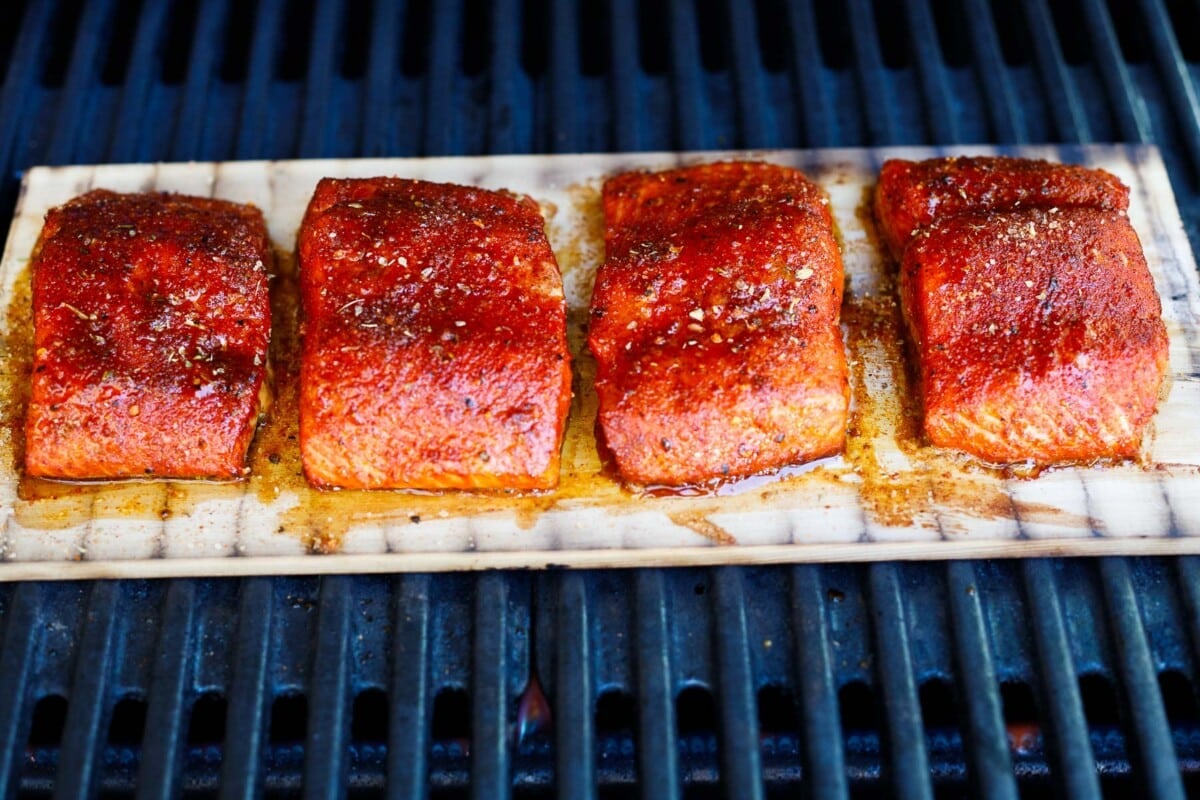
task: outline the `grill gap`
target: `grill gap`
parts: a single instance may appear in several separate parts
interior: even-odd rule
[[[637,21],[639,63],[643,72],[650,76],[660,76],[666,73],[668,66],[668,49],[669,35],[666,14],[665,3],[637,3]]]
[[[162,44],[162,68],[159,74],[164,85],[173,86],[182,84],[186,77],[187,68],[193,44],[193,34],[198,12],[198,0],[177,0],[172,6],[168,18],[165,38]],[[233,14],[234,19],[229,21],[230,30],[227,35],[240,26],[236,19],[242,14]],[[248,30],[248,26],[242,25],[242,29]]]
[[[44,87],[54,89],[61,88],[64,84],[77,30],[84,10],[84,0],[63,0],[56,8],[52,18],[40,81]]]
[[[354,699],[351,720],[351,742],[359,743],[383,744],[389,740],[388,699],[386,693],[379,689],[368,689],[359,693]]]
[[[107,737],[107,743],[111,745],[129,747],[135,747],[142,744],[144,738],[147,713],[147,702],[139,696],[129,696],[122,699],[115,705],[110,720]]]
[[[902,69],[909,66],[908,27],[902,4],[887,0],[873,0],[873,6],[877,37],[883,62],[888,69]]]
[[[853,46],[847,11],[844,4],[817,2],[814,7],[814,13],[819,46],[824,65],[830,69],[841,70],[850,67]]]
[[[637,704],[632,695],[625,691],[610,689],[601,694],[596,703],[595,729],[598,736],[632,736],[637,726]]]
[[[298,693],[285,693],[276,698],[271,707],[268,740],[273,745],[296,744],[303,743],[307,736],[308,710],[307,697]]]
[[[283,82],[297,82],[304,77],[307,69],[315,0],[290,0],[284,14],[280,33],[282,41],[279,49],[275,67],[275,78]]]
[[[1048,4],[1054,24],[1058,42],[1064,59],[1069,65],[1081,65],[1089,62],[1092,58],[1089,39],[1078,34],[1079,23],[1082,18],[1083,10],[1077,0],[1056,0]]]
[[[1091,726],[1114,726],[1119,724],[1118,699],[1114,685],[1106,676],[1096,673],[1088,673],[1079,677],[1079,688],[1085,717]]]
[[[1000,689],[1002,716],[1009,740],[1010,748],[1019,755],[1029,754],[1041,749],[1042,732],[1039,715],[1033,690],[1029,684],[1017,681],[1005,681],[1000,683]]]
[[[956,0],[934,0],[931,10],[944,62],[951,68],[965,68],[970,62],[969,34],[965,15],[961,3]]]
[[[467,0],[462,23],[462,70],[465,75],[471,77],[483,74],[488,64],[489,31],[492,23],[492,4],[486,0]]]
[[[1141,19],[1133,3],[1122,0],[1106,0],[1108,13],[1118,40],[1124,60],[1131,64],[1143,64],[1149,60],[1149,52],[1145,31]]]
[[[62,695],[52,694],[40,698],[35,705],[32,716],[32,721],[28,741],[30,747],[56,748],[61,745],[68,709],[68,702]]]
[[[714,735],[717,727],[717,711],[713,694],[708,688],[693,684],[680,692],[676,700],[676,724],[677,732],[680,737]]]
[[[101,82],[107,86],[119,86],[125,81],[140,12],[140,0],[121,0],[117,4],[108,29],[108,48],[101,71]]]
[[[788,21],[786,4],[781,0],[755,0],[755,17],[761,66],[769,73],[778,74],[787,71],[792,44],[787,34]]]
[[[1200,723],[1195,692],[1191,683],[1182,671],[1168,670],[1159,674],[1158,681],[1167,718],[1173,724],[1186,724],[1192,727]]]
[[[695,15],[701,65],[704,71],[711,73],[724,72],[728,67],[728,10],[712,0],[694,0]]]
[[[373,13],[386,13],[386,9],[373,8],[372,0],[345,0],[343,7],[343,31],[341,56],[339,64],[339,72],[342,77],[349,80],[356,80],[365,75],[368,58],[368,50]]]
[[[521,55],[522,67],[526,74],[535,78],[542,76],[546,69],[548,58],[549,19],[550,9],[548,0],[523,0],[522,8]]]
[[[878,728],[877,710],[878,706],[878,699],[874,690],[865,681],[853,681],[842,686],[838,693],[839,714],[843,735],[858,734],[869,732],[876,732]]]
[[[434,701],[432,717],[432,737],[435,741],[470,740],[472,733],[471,704],[468,692],[458,688],[444,688],[437,693]]]
[[[760,735],[765,736],[795,735],[797,731],[797,702],[794,694],[785,687],[773,684],[768,684],[760,689],[757,695],[758,724]]]
[[[237,12],[227,15],[219,72],[221,80],[228,83],[239,83],[245,80],[247,75],[250,51],[259,0],[244,0],[239,6]],[[191,48],[192,30],[186,29],[180,32],[186,39],[186,47]],[[186,60],[180,63],[178,81],[183,82],[186,71]]]
[[[1001,0],[990,0],[991,14],[990,18],[997,36],[1003,59],[1008,66],[1016,67],[1029,65],[1031,55],[1028,44],[1027,25],[1024,13],[1017,4]],[[985,24],[982,19],[978,24]]]
[[[580,67],[583,75],[589,77],[601,77],[608,71],[608,55],[611,50],[611,15],[608,3],[594,2],[586,2],[579,8],[578,45],[580,56]]]
[[[28,2],[14,0],[14,2],[0,3],[0,83],[6,77],[9,69],[17,36],[21,29]]]
[[[429,43],[432,36],[432,27],[433,17],[432,0],[414,0],[407,5],[405,12],[401,67],[404,77],[417,78],[425,75],[428,69],[429,53]]]
[[[186,743],[192,747],[219,744],[224,741],[227,717],[227,701],[222,695],[213,692],[200,695],[193,704],[189,716]]]
[[[1192,63],[1200,62],[1200,5],[1193,0],[1167,0],[1166,8],[1172,23],[1178,44],[1185,60]]]
[[[918,691],[919,704],[923,723],[927,738],[931,740],[931,750],[940,750],[952,746],[952,740],[960,734],[959,709],[952,682],[940,678],[931,678],[921,684]]]

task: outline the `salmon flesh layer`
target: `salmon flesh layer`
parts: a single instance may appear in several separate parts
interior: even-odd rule
[[[225,201],[166,194],[122,194],[97,189],[49,212],[32,263],[34,355],[31,395],[26,421],[26,472],[32,476],[68,479],[151,477],[230,479],[246,475],[246,454],[257,424],[270,334],[267,260],[271,256],[264,220],[258,209]]]
[[[597,363],[596,387],[602,437],[623,479],[639,485],[683,485],[751,474],[838,453],[844,444],[848,404],[847,367],[839,325],[844,275],[827,201],[821,190],[794,169],[762,163],[716,163],[656,173],[627,173],[607,180],[603,191],[607,258],[598,273],[592,299],[589,344]]]
[[[543,489],[557,486],[562,434],[571,394],[562,281],[537,204],[527,197],[460,186],[391,178],[321,180],[309,205],[299,235],[299,264],[304,318],[300,394],[300,440],[305,474],[317,486],[356,488],[471,489]]]
[[[924,415],[924,431],[931,444],[960,450],[995,464],[1024,462],[1044,465],[1136,456],[1154,412],[1167,368],[1167,336],[1161,317],[1161,305],[1138,238],[1123,210],[1126,192],[1114,190],[1090,205],[1069,205],[1063,197],[1079,197],[1081,192],[1061,187],[1022,191],[1013,189],[1032,174],[1054,172],[1048,168],[1000,165],[990,172],[999,188],[981,179],[966,194],[977,202],[954,202],[922,221],[903,251],[899,279],[903,314],[916,358]],[[902,223],[881,213],[885,229],[906,230],[910,219],[901,213]],[[1101,173],[1077,184],[1097,188],[1109,185],[1110,175]],[[1056,196],[1055,206],[1026,200],[1033,196]],[[923,197],[921,187],[910,187],[916,197]]]

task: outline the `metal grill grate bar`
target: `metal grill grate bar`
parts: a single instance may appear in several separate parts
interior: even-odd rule
[[[747,628],[747,601],[741,572],[735,568],[714,569],[713,579],[714,591],[713,613],[716,638],[722,645],[716,649],[716,672],[719,682],[721,735],[722,749],[722,781],[728,795],[751,800],[763,797],[761,753],[759,748],[731,746],[738,742],[752,742],[758,737],[758,722],[755,704],[754,677]]]
[[[34,702],[30,699],[29,683],[38,654],[40,619],[45,615],[40,584],[24,583],[17,586],[7,599],[4,610],[5,624],[3,651],[0,655],[0,685],[7,687],[0,695],[0,777],[0,788],[7,797],[13,795],[17,789],[24,746],[29,734],[29,715]]]
[[[111,137],[107,157],[113,163],[127,163],[135,161],[146,149],[145,137],[148,132],[140,122],[145,114],[154,80],[160,73],[157,69],[158,48],[163,36],[168,15],[169,3],[149,3],[139,16],[125,81],[121,92],[118,109],[114,115],[116,130],[124,133]]]
[[[800,733],[805,755],[803,765],[809,775],[808,780],[814,800],[830,800],[848,795],[842,727],[838,711],[838,702],[830,644],[831,633],[825,603],[820,569],[813,566],[796,566],[792,572],[792,620],[795,642],[796,683],[800,701]]]
[[[1183,145],[1191,160],[1194,175],[1200,175],[1200,92],[1181,51],[1166,8],[1161,0],[1141,0],[1139,6],[1145,17],[1150,50],[1153,54],[1170,100],[1176,123],[1182,128]]]
[[[908,10],[907,21],[910,33],[910,50],[915,58],[923,94],[926,98],[926,114],[930,119],[933,141],[945,144],[954,144],[963,141],[957,116],[952,113],[952,95],[935,23],[927,0],[911,0],[906,5]]]
[[[1062,610],[1062,604],[1057,588],[1057,580],[1049,563],[1040,559],[1030,561],[1023,565],[1024,583],[1028,605],[1035,610],[1031,617],[1042,681],[1043,715],[1049,727],[1047,732],[1056,754],[1056,763],[1066,795],[1072,798],[1098,797],[1100,788],[1094,765],[1095,761],[1089,738]]]
[[[510,762],[511,758],[507,714],[511,703],[509,665],[510,657],[508,634],[511,625],[508,608],[510,587],[503,575],[487,574],[474,581],[476,594],[474,614],[473,670],[474,674],[472,716],[473,735],[471,748],[472,796],[480,800],[487,798],[503,799],[509,797],[511,790]]]
[[[1133,79],[1123,57],[1111,16],[1102,2],[1083,3],[1081,11],[1089,34],[1091,46],[1096,55],[1095,62],[1102,77],[1117,124],[1120,139],[1133,142],[1151,142],[1151,128],[1145,103],[1134,87]]]
[[[317,638],[314,650],[313,675],[305,757],[304,790],[306,796],[314,798],[336,797],[346,785],[349,772],[348,759],[349,718],[352,701],[350,651],[354,632],[351,625],[352,581],[344,576],[327,576],[321,579]]]
[[[198,4],[194,42],[190,50],[181,108],[178,114],[169,152],[172,160],[202,159],[219,157],[213,142],[213,133],[210,120],[213,113],[211,85],[216,73],[216,55],[220,50],[222,27],[228,16],[238,12],[238,4],[233,2],[206,2]]]
[[[299,156],[316,158],[332,156],[336,151],[331,142],[331,130],[336,122],[340,121],[340,116],[331,109],[334,79],[337,71],[335,61],[335,46],[341,27],[338,20],[338,14],[342,9],[342,4],[333,0],[317,0],[312,22],[308,67],[305,83],[305,94],[300,131]]]
[[[670,615],[662,572],[655,570],[635,573],[635,630],[637,653],[637,669],[639,776],[643,797],[678,798],[680,789],[678,744],[676,739],[675,688],[672,678],[672,641]]]
[[[268,135],[274,132],[272,108],[270,92],[274,74],[273,61],[278,46],[284,0],[259,0],[256,9],[250,44],[237,133],[237,144],[232,157],[239,159],[254,159],[266,157],[270,153]],[[286,152],[281,148],[276,155]]]
[[[991,128],[997,141],[1007,143],[1025,143],[1028,139],[1021,103],[1006,70],[989,5],[986,0],[969,0],[967,7],[968,26],[971,44],[975,55],[975,69],[983,86],[991,117]]]
[[[787,7],[793,45],[791,49],[793,78],[796,84],[802,112],[801,118],[805,121],[805,144],[810,147],[826,147],[839,143],[836,116],[830,100],[825,73],[819,61],[820,49],[813,0],[799,0]]]
[[[156,651],[156,661],[149,693],[145,730],[153,733],[146,738],[142,751],[138,776],[138,792],[141,797],[164,797],[172,794],[179,783],[182,764],[182,747],[189,710],[189,686],[195,682],[191,673],[194,620],[197,602],[194,582],[190,580],[171,581],[166,593]]]
[[[53,0],[37,0],[31,8],[26,9],[0,96],[0,165],[8,172],[19,165],[15,151],[18,134],[28,122],[28,102],[38,81],[40,63],[39,54],[44,51],[54,4]]]
[[[389,151],[388,138],[391,124],[390,111],[393,92],[394,75],[398,67],[397,49],[396,44],[399,38],[399,9],[393,5],[384,5],[376,8],[376,12],[371,19],[370,38],[363,107],[360,149],[364,156],[375,157],[385,156]]]
[[[557,687],[554,697],[554,706],[557,710],[555,729],[557,747],[556,762],[556,781],[560,796],[584,799],[596,797],[594,708],[595,664],[591,639],[592,618],[589,613],[587,580],[581,574],[568,574],[557,581],[555,672],[554,676]]]
[[[1118,663],[1127,702],[1131,712],[1131,723],[1142,765],[1146,772],[1147,789],[1154,798],[1184,798],[1182,783],[1158,684],[1127,563],[1122,559],[1103,558],[1099,564],[1114,642],[1114,654]]]
[[[1184,626],[1189,637],[1194,659],[1200,652],[1200,557],[1191,556],[1178,559],[1176,563],[1177,580],[1181,597],[1181,607],[1184,613]]]
[[[273,643],[272,617],[274,594],[271,580],[267,578],[249,578],[242,583],[235,642],[233,650],[233,668],[229,691],[229,714],[225,733],[220,785],[222,800],[247,799],[261,795],[264,780],[264,753],[270,703],[269,666]]]
[[[850,28],[858,33],[852,38],[863,108],[866,120],[866,136],[862,143],[869,145],[900,142],[899,127],[895,119],[896,105],[887,99],[892,96],[888,72],[884,68],[873,11],[866,0],[853,0],[846,4]]]
[[[1009,744],[1002,717],[1001,700],[996,690],[998,684],[974,567],[970,562],[954,562],[947,567],[948,601],[953,622],[958,672],[967,710],[969,751],[981,798],[1016,800],[1017,790]]]
[[[639,31],[635,20],[637,4],[634,0],[612,0],[609,18],[611,29],[610,84],[612,88],[612,148],[617,151],[634,151],[642,148],[642,134],[641,115],[638,111],[638,78],[639,55],[637,46]]]
[[[63,95],[69,100],[61,105],[55,120],[55,134],[45,156],[45,162],[54,165],[70,163],[75,160],[80,133],[84,126],[84,115],[87,105],[94,97],[93,90],[97,81],[96,66],[100,61],[100,44],[107,40],[106,30],[109,18],[113,12],[113,0],[99,0],[85,5],[74,42],[67,79],[63,88]]]
[[[88,797],[95,794],[105,741],[104,728],[110,708],[113,654],[116,643],[118,622],[117,611],[122,591],[121,583],[97,582],[92,585],[87,610],[87,622],[81,643],[81,650],[89,656],[78,660],[71,690],[71,700],[64,730],[62,752],[55,792],[55,798]]]
[[[454,91],[454,76],[458,61],[454,47],[459,38],[462,15],[460,0],[450,0],[446,10],[433,16],[433,27],[429,42],[430,60],[426,82],[426,123],[423,150],[423,155],[442,155],[454,152],[456,115],[453,102],[459,97]]]
[[[1045,86],[1050,110],[1060,137],[1065,140],[1093,141],[1093,133],[1083,108],[1083,104],[1068,70],[1055,30],[1054,20],[1044,0],[1026,0],[1023,6],[1033,52]]]
[[[874,564],[869,569],[872,620],[877,643],[878,672],[883,701],[887,708],[887,729],[891,768],[890,780],[897,796],[906,800],[931,800],[933,790],[930,777],[929,762],[914,676],[909,634],[897,566],[892,564]]]
[[[392,665],[391,669],[387,779],[389,790],[398,798],[421,798],[427,794],[429,757],[430,717],[433,701],[430,686],[430,577],[423,575],[409,575],[396,578],[394,588]]]

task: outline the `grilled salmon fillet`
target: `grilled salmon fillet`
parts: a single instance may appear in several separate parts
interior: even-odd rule
[[[848,401],[848,377],[839,322],[844,276],[827,201],[821,190],[795,169],[762,163],[739,162],[710,164],[655,173],[626,173],[607,180],[603,188],[606,258],[598,272],[591,304],[589,346],[596,359],[600,433],[622,477],[633,484],[678,486],[747,475],[836,453],[844,446]]]
[[[916,162],[896,159],[883,163],[875,196],[875,211],[882,235],[894,261],[900,262],[905,245],[921,227],[957,214],[989,210],[997,211],[1033,207],[1045,208],[1090,207],[1124,211],[1128,206],[1129,191],[1115,176],[1103,170],[1039,160],[1008,157],[946,157]]]
[[[270,333],[268,278],[269,241],[262,214],[255,208],[226,201],[169,194],[122,194],[97,189],[49,211],[32,263],[34,354],[31,395],[26,421],[25,471],[32,476],[62,479],[153,477],[229,479],[245,476],[247,451],[257,425]]]
[[[923,395],[925,432],[931,443],[964,451],[992,463],[1032,462],[1041,465],[1135,455],[1155,408],[1167,368],[1168,344],[1159,301],[1137,235],[1123,212],[1090,208],[1030,209],[953,216],[923,229],[906,248],[899,277],[903,313],[915,351]]]
[[[444,489],[545,489],[557,486],[562,434],[571,394],[562,282],[537,203],[526,197],[468,187],[393,178],[321,180],[310,202],[299,233],[299,258],[303,313],[300,403],[300,441],[304,470],[310,482],[321,487]]]

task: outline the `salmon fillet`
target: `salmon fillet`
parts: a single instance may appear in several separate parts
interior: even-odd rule
[[[226,201],[167,194],[122,194],[97,189],[49,211],[32,263],[34,354],[31,395],[26,421],[25,469],[30,476],[64,479],[153,477],[234,479],[246,475],[246,454],[257,424],[270,332],[267,262],[271,254],[264,220],[258,209]]]
[[[571,394],[562,281],[537,204],[526,196],[393,177],[355,180],[322,179],[309,205],[299,233],[300,279],[304,314],[300,398],[300,440],[304,470],[311,483],[322,487],[444,489],[543,489],[557,486],[562,433]]]
[[[1092,207],[1124,211],[1128,206],[1129,191],[1115,176],[1103,170],[1039,160],[1007,157],[947,157],[920,161],[888,160],[883,164],[875,196],[875,212],[882,236],[894,260],[899,263],[905,245],[921,227],[957,214],[989,210],[1001,211],[1026,207]]]
[[[1084,208],[1033,209],[954,216],[924,229],[906,248],[900,275],[901,306],[916,354],[923,396],[925,433],[932,444],[959,449],[992,463],[1032,462],[1041,465],[1135,455],[1154,412],[1167,367],[1168,344],[1159,301],[1137,235],[1123,212]]]
[[[711,164],[656,173],[627,173],[607,180],[603,189],[607,258],[598,271],[591,306],[589,345],[597,363],[598,420],[604,441],[622,478],[635,484],[677,486],[748,475],[837,453],[844,445],[848,400],[848,377],[839,322],[844,277],[827,201],[820,189],[793,168],[744,162]]]

